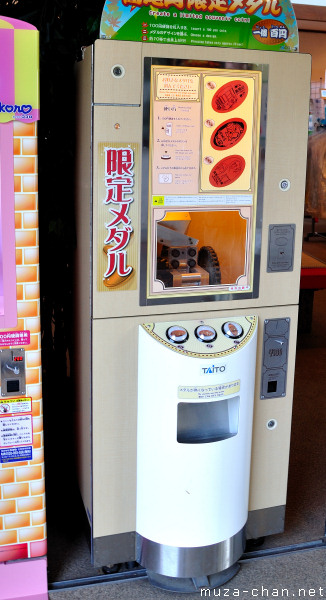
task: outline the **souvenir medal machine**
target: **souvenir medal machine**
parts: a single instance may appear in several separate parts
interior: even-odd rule
[[[39,274],[37,175],[37,121],[39,117],[39,33],[31,24],[0,16],[0,41],[1,55],[6,58],[0,62],[0,376],[1,380],[0,405],[0,598],[22,597],[27,593],[36,598],[45,598],[47,587],[46,559],[42,558],[46,553],[46,538],[43,431],[42,414],[41,349]]]
[[[284,527],[299,288],[309,90],[310,57],[299,55],[296,22],[290,1],[220,2],[124,0],[104,5],[100,37],[77,65],[78,129],[77,152],[77,211],[76,366],[80,485],[91,529],[93,563],[98,566],[135,560],[145,567],[152,582],[168,589],[185,591],[222,584],[236,572],[238,560],[244,549],[246,523],[248,539],[283,531]]]

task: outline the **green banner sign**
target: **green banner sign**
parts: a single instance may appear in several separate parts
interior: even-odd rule
[[[294,10],[289,0],[105,0],[100,29],[100,38],[149,43],[161,43],[200,46],[211,46],[280,51],[298,51],[298,32]]]

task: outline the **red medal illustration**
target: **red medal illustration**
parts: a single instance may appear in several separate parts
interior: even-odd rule
[[[234,146],[242,139],[246,132],[247,128],[247,123],[242,119],[238,118],[236,119],[230,119],[225,121],[216,128],[211,137],[210,143],[213,149],[218,150],[228,150]]]
[[[225,84],[220,88],[217,91],[214,95],[212,101],[212,106],[215,111],[219,113],[225,113],[233,110],[241,105],[246,98],[248,93],[248,87],[246,83],[242,80],[234,80]]]
[[[242,156],[238,155],[232,155],[223,159],[216,164],[213,168],[210,174],[209,179],[210,184],[215,187],[225,187],[231,184],[239,178],[243,172],[245,168],[245,160]]]

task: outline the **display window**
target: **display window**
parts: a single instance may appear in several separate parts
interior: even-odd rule
[[[141,296],[141,304],[156,304],[170,302],[188,302],[201,295],[205,299],[217,298],[226,299],[234,294],[250,298],[258,296],[259,278],[257,263],[262,197],[261,193],[263,173],[260,158],[263,154],[265,121],[262,114],[267,82],[267,67],[260,65],[251,68],[241,65],[224,66],[220,64],[163,59],[147,58],[145,62],[144,93],[143,190],[143,219],[148,218],[148,236],[143,239],[142,265],[143,281]]]

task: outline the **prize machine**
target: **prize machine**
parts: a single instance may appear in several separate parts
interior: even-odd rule
[[[169,589],[185,591],[220,585],[233,575],[247,539],[281,532],[284,526],[297,322],[309,99],[310,56],[299,55],[296,22],[290,1],[194,2],[190,0],[123,0],[104,5],[100,37],[77,65],[78,130],[77,151],[76,380],[80,486],[91,529],[92,559],[96,566],[135,560],[145,567],[152,583]]]
[[[6,59],[0,61],[0,376],[1,380],[0,405],[0,599],[27,598],[47,599],[46,559],[42,557],[46,554],[44,468],[42,409],[39,274],[37,185],[37,137],[36,128],[39,117],[38,54],[38,32],[32,25],[10,18],[0,17],[0,41],[1,55]]]

